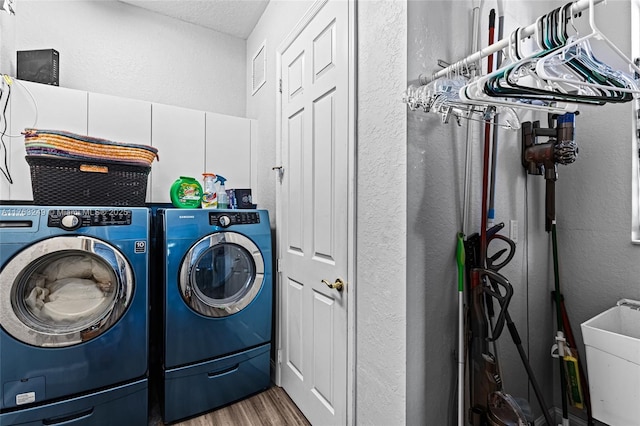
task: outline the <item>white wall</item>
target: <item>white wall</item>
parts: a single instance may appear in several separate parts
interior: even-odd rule
[[[8,70],[13,69],[15,70],[15,57],[16,55],[13,47],[15,43],[15,23],[16,19],[3,11],[0,14],[0,73],[8,73]]]
[[[406,382],[412,373],[406,364],[408,319],[406,310],[407,282],[407,158],[406,107],[400,102],[401,94],[406,87],[407,41],[407,3],[403,1],[374,0],[358,2],[357,7],[357,87],[357,210],[356,272],[358,289],[356,307],[357,424],[397,425],[408,423]]]
[[[116,1],[51,1],[19,0],[16,15],[12,17],[2,13],[0,37],[0,72],[16,76],[16,50],[24,50],[54,48],[60,52],[60,85],[65,87],[231,115],[245,116],[245,95],[246,45],[244,40],[170,18]]]
[[[276,172],[271,169],[276,165],[276,152],[277,148],[276,133],[276,96],[278,85],[278,77],[276,73],[276,53],[280,43],[294,27],[314,1],[293,1],[271,0],[258,23],[249,37],[246,44],[247,63],[246,78],[247,93],[246,97],[247,117],[258,121],[258,138],[257,154],[253,157],[256,162],[255,168],[257,175],[255,200],[260,203],[261,208],[267,208],[272,212],[270,219],[275,228],[276,184]],[[252,76],[251,67],[252,59],[265,40],[266,58],[266,83],[252,96]]]

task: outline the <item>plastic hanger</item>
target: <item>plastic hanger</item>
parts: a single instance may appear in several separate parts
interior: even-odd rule
[[[574,83],[582,86],[633,94],[640,94],[640,90],[631,76],[627,76],[621,71],[615,70],[603,63],[596,60],[591,51],[588,41],[594,39],[603,41],[636,72],[640,73],[640,69],[612,42],[596,27],[595,20],[594,0],[589,0],[589,21],[591,29],[591,33],[585,36],[571,40],[556,53],[540,58],[536,65],[536,73],[548,81],[558,82],[574,79]],[[601,83],[591,81],[582,73],[570,73],[559,76],[549,71],[559,64],[568,63],[573,59],[577,59],[587,64],[591,69],[593,78]],[[580,45],[583,50],[577,49]],[[600,77],[604,78],[604,81]]]
[[[559,79],[555,81],[550,81],[538,75],[535,69],[539,60],[561,49],[567,40],[566,25],[567,20],[566,13],[572,3],[568,3],[564,6],[556,9],[549,14],[538,18],[535,32],[537,44],[542,51],[525,59],[521,59],[519,46],[520,38],[516,31],[516,39],[511,44],[516,57],[520,61],[516,66],[504,69],[504,75],[489,79],[485,84],[484,91],[490,96],[515,97],[548,101],[555,100],[596,105],[601,105],[607,102],[625,102],[630,100],[629,95],[616,89],[625,85],[615,80],[616,75],[612,73],[608,74],[613,81],[605,79],[602,81],[609,83],[605,89],[590,88],[580,85],[573,79]],[[580,73],[591,77],[592,71],[589,67],[596,68],[593,63],[584,64],[583,61],[573,60],[571,64],[574,73]]]
[[[557,100],[563,100],[571,102],[601,105],[607,102],[615,102],[624,101],[620,93],[605,93],[597,90],[579,86],[570,81],[563,81],[551,82],[539,76],[536,72],[535,67],[540,58],[559,48],[566,41],[564,36],[566,32],[561,24],[564,20],[566,10],[572,4],[570,3],[551,12],[556,18],[542,17],[538,18],[536,25],[536,40],[539,46],[549,46],[540,55],[531,58],[510,69],[506,69],[504,78],[498,78],[488,82],[486,91],[494,92],[506,96],[519,96],[536,99]],[[549,25],[544,26],[544,22],[549,22],[556,27],[555,31],[550,31]]]
[[[512,33],[506,48],[510,62],[490,74],[469,80],[457,90],[457,96],[451,93],[454,86],[450,86],[448,92],[416,89],[411,97],[410,108],[422,107],[425,111],[440,113],[444,122],[453,115],[457,118],[473,119],[474,114],[481,114],[483,122],[498,108],[504,108],[511,112],[515,108],[558,114],[577,111],[578,104],[602,105],[608,102],[626,102],[633,99],[632,95],[640,93],[637,83],[630,76],[598,60],[594,55],[588,42],[592,38],[602,40],[640,75],[640,67],[634,64],[608,39],[598,29],[595,24],[594,0],[589,0],[589,20],[592,32],[584,37],[568,36],[566,23],[574,21],[569,11],[574,3],[568,3],[537,19],[534,29],[538,50],[525,56],[521,47],[520,27]],[[462,68],[468,67],[467,58],[460,62]]]
[[[507,93],[512,97],[506,97],[498,90],[485,90],[491,87],[491,82],[488,86],[487,83],[497,78],[504,78],[506,73],[516,67],[525,63],[529,60],[545,52],[536,52],[524,58],[521,58],[518,45],[520,34],[519,35],[520,27],[511,33],[507,56],[508,56],[512,63],[485,76],[479,78],[460,89],[459,96],[465,102],[506,106],[550,113],[563,114],[567,112],[575,112],[577,109],[577,105],[553,99],[544,99],[540,97],[525,97],[526,94],[521,91],[517,93]]]
[[[516,113],[512,108],[500,107],[489,107],[485,105],[472,105],[462,102],[458,96],[459,89],[469,82],[467,78],[458,75],[435,80],[421,87],[409,86],[404,98],[412,111],[421,108],[425,111],[441,115],[441,120],[446,123],[453,117],[460,123],[460,119],[482,122],[489,120],[499,113],[500,121],[493,124],[503,128],[515,130],[520,129],[520,122]]]
[[[624,76],[621,72],[614,70],[607,65],[598,61],[592,54],[588,41],[586,41],[574,47],[581,50],[583,54],[575,55],[562,63],[568,68],[570,72],[582,77],[582,81],[587,81],[594,80],[599,81],[604,85],[599,90],[606,96],[611,97],[607,100],[613,102],[621,101],[625,102],[631,99],[629,95],[617,89],[627,87],[629,83],[624,81]],[[567,33],[567,20],[566,13],[569,3],[562,8],[561,18],[555,25],[561,44],[565,46],[569,44],[570,40]],[[554,57],[565,59],[567,55],[563,53]],[[579,85],[579,90],[586,91],[587,86]],[[563,81],[567,82],[572,79],[564,75]],[[562,65],[558,65],[558,68],[563,69]],[[570,19],[572,23],[573,18],[571,15]]]

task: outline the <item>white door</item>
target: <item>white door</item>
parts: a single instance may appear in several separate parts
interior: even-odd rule
[[[313,425],[347,424],[348,391],[348,298],[352,292],[348,280],[349,270],[350,224],[349,191],[353,171],[350,165],[349,48],[349,2],[342,0],[317,1],[292,35],[278,51],[282,86],[280,98],[280,143],[282,167],[278,201],[280,333],[280,384]],[[330,288],[338,279],[346,283],[342,289]]]

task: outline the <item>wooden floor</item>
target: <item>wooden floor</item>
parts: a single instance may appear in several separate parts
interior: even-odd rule
[[[210,412],[201,416],[175,423],[176,426],[211,426],[215,425],[234,426],[281,426],[288,425],[295,426],[299,425],[310,426],[310,424],[282,388],[274,386],[267,390],[251,397],[228,406]],[[149,425],[162,425],[161,420],[157,417],[149,421]]]

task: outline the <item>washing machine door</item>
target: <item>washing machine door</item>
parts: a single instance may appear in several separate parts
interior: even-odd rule
[[[189,307],[199,313],[208,317],[224,317],[239,312],[250,304],[258,294],[264,283],[264,262],[261,252],[255,243],[245,235],[233,232],[220,232],[206,236],[194,244],[188,251],[181,265],[179,275],[179,286],[182,297]]]
[[[129,263],[117,248],[101,240],[87,236],[58,236],[36,242],[19,252],[8,261],[0,272],[0,324],[6,332],[18,340],[27,344],[42,347],[64,347],[82,343],[101,335],[120,319],[130,304],[134,288],[133,272]]]

